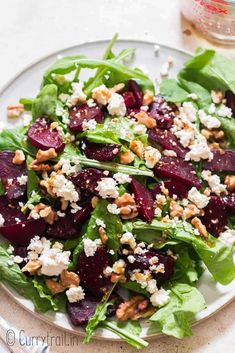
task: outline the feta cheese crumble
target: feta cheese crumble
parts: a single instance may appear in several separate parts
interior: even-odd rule
[[[86,121],[88,120],[84,120],[82,124],[82,127],[83,131],[90,130],[94,130],[96,127],[97,123],[95,119],[89,119],[91,120]]]
[[[101,180],[97,182],[98,186],[97,185],[96,189],[99,193],[99,195],[103,198],[117,198],[119,194],[118,191],[117,187],[116,182],[113,178],[101,178]]]
[[[213,176],[212,173],[208,170],[203,170],[201,174],[202,178],[206,181],[207,181],[210,188],[212,192],[219,196],[220,196],[221,193],[226,193],[227,188],[226,185],[222,184],[219,176],[215,174]]]
[[[64,199],[65,200],[71,202],[77,202],[79,199],[79,195],[75,188],[75,187],[71,181],[65,178],[65,176],[60,174],[56,174],[54,180],[53,191],[56,195],[58,197],[63,197]]]
[[[118,182],[116,183],[121,184],[130,183],[131,181],[131,177],[129,175],[122,173],[115,173],[113,176],[113,178]]]
[[[120,210],[117,206],[116,204],[108,204],[107,207],[108,212],[112,214],[120,214]]]
[[[129,245],[132,249],[135,249],[136,245],[136,242],[133,234],[129,232],[125,232],[127,233],[124,233],[120,239],[120,243],[123,244]]]
[[[194,187],[190,189],[188,193],[188,199],[196,205],[199,209],[203,209],[204,208],[208,205],[210,198],[202,194]]]
[[[230,247],[232,247],[235,243],[235,230],[233,229],[228,229],[224,231],[225,232],[220,233],[219,239],[225,244]]]
[[[100,227],[106,228],[106,224],[104,223],[102,219],[97,218],[96,221],[96,225],[98,226],[102,226]]]
[[[148,168],[154,168],[154,166],[158,163],[161,158],[161,154],[158,149],[154,148],[150,146],[149,146],[145,148],[144,153],[145,163]]]
[[[201,135],[198,135],[197,139],[195,139],[195,140],[191,146],[189,146],[190,150],[186,155],[185,158],[186,161],[192,160],[193,161],[199,162],[202,159],[207,159],[211,160],[213,158],[213,154],[210,149],[207,143],[207,141],[205,137]]]
[[[84,251],[87,257],[95,256],[94,255],[97,249],[101,242],[100,243],[100,239],[97,239],[93,241],[93,240],[86,238],[83,240],[84,246]]]
[[[114,93],[109,101],[109,103],[107,107],[108,111],[111,116],[125,116],[127,111],[124,99],[120,94],[116,93]]]
[[[224,105],[221,105],[218,111],[217,110],[217,114],[221,117],[224,117],[231,118],[233,114],[232,110],[230,110],[232,109]]]
[[[72,84],[72,95],[68,97],[66,101],[66,105],[70,107],[75,106],[78,102],[81,103],[85,103],[86,101],[86,94],[83,92],[82,87],[82,83],[78,83],[74,82]]]
[[[2,227],[4,225],[5,221],[4,216],[3,218],[2,214],[0,214],[0,227]]]
[[[156,307],[161,307],[167,304],[170,300],[169,291],[164,290],[166,289],[160,288],[162,289],[157,290],[151,295],[150,300],[153,306]]]
[[[203,125],[209,129],[219,128],[221,124],[219,120],[217,118],[210,115],[207,115],[204,110],[199,110],[198,113],[200,121]]]
[[[66,295],[68,299],[68,300],[70,303],[74,303],[84,299],[85,297],[85,293],[82,287],[80,286],[76,287],[72,287],[70,288],[66,291]]]
[[[19,185],[23,186],[21,185],[26,185],[28,180],[28,176],[26,175],[22,175],[19,177],[17,177],[17,181],[19,184]]]
[[[146,133],[147,131],[147,129],[145,125],[141,124],[137,124],[134,126],[134,130],[133,128],[134,133],[138,135],[142,135]]]

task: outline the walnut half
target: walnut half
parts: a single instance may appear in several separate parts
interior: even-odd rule
[[[145,318],[151,316],[155,311],[155,310],[143,296],[135,296],[130,299],[130,300],[120,304],[116,312],[116,316],[118,320],[123,321],[129,319],[133,320],[137,320],[141,318]]]

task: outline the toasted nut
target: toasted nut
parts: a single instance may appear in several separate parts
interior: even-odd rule
[[[131,140],[130,146],[129,146],[132,151],[140,158],[143,159],[144,157],[144,146],[142,142],[137,140],[133,140],[132,142]]]
[[[16,118],[21,117],[19,116],[23,113],[24,109],[24,105],[22,104],[18,104],[14,105],[11,105],[7,107],[7,114],[8,118]]]
[[[60,198],[61,206],[61,210],[64,211],[68,208],[69,203],[70,202],[64,199],[65,198]]]
[[[44,218],[48,216],[51,212],[52,210],[50,206],[44,206],[46,207],[40,210],[42,211],[39,211],[40,217]]]
[[[65,291],[63,290],[67,289],[59,282],[57,282],[51,279],[47,279],[46,281],[46,285],[50,292],[54,295],[60,293]]]
[[[30,169],[34,171],[38,171],[41,172],[46,171],[50,171],[54,168],[48,164],[40,163],[39,164],[37,160],[33,160],[30,165]]]
[[[152,315],[155,311],[155,310],[151,305],[147,305],[149,304],[143,296],[135,296],[130,299],[130,300],[120,304],[116,312],[116,316],[118,320],[123,321],[124,321],[128,319],[134,320],[138,320],[140,318],[148,317]]]
[[[208,186],[204,191],[203,194],[206,196],[210,196],[211,192],[211,190]]]
[[[119,282],[121,283],[125,283],[127,279],[126,278],[124,274],[117,274],[113,273],[111,276],[110,281],[113,283]]]
[[[221,147],[219,143],[215,143],[215,142],[209,145],[209,147],[213,150],[218,150],[222,153],[220,154],[224,154],[224,151]]]
[[[143,105],[150,105],[154,100],[154,95],[152,91],[148,90],[147,89],[143,97]]]
[[[41,180],[40,182],[40,186],[52,197],[54,198],[56,196],[52,190],[52,189],[49,184],[47,180]]]
[[[51,211],[45,218],[44,216],[44,218],[47,223],[51,225],[55,223],[54,222],[58,219],[58,216],[56,212],[52,210]]]
[[[41,163],[54,158],[57,157],[57,154],[54,148],[49,148],[48,150],[44,151],[39,149],[36,155],[36,159],[38,163]]]
[[[152,128],[156,127],[157,124],[155,119],[151,117],[145,112],[141,111],[143,112],[140,112],[136,114],[135,115],[136,120],[137,118],[138,123],[145,125],[146,127],[151,129]]]
[[[92,208],[96,208],[97,204],[99,200],[99,198],[95,196],[93,198],[92,196],[91,202]]]
[[[111,94],[116,93],[122,91],[125,86],[125,85],[124,83],[120,83],[114,86],[110,89]]]
[[[201,132],[204,137],[208,140],[210,139],[214,139],[216,141],[220,141],[224,139],[224,132],[221,130],[216,130],[202,129]]]
[[[170,216],[174,218],[175,217],[182,217],[183,215],[183,207],[179,205],[176,201],[172,200],[174,201],[171,201],[169,209],[170,209]]]
[[[70,272],[65,270],[61,273],[60,280],[61,284],[66,288],[70,287],[71,286],[79,286],[80,282],[80,277],[74,272]]]
[[[134,199],[130,194],[126,193],[116,199],[115,202],[115,203],[119,209],[121,218],[126,219],[132,219],[138,216],[138,209]]]
[[[194,204],[191,204],[187,205],[183,211],[183,218],[186,219],[191,218],[195,216],[201,215],[202,214],[202,210],[198,209]]]
[[[199,218],[195,217],[194,217],[191,222],[196,229],[198,229],[199,232],[202,237],[207,238],[208,236],[207,230],[205,226],[204,226]]]
[[[59,126],[58,122],[52,122],[50,125],[50,129],[53,130],[58,128]]]
[[[102,244],[106,244],[106,243],[108,239],[108,237],[106,233],[104,228],[103,227],[99,227],[99,229],[98,229]]]
[[[62,168],[62,164],[63,163],[59,162],[58,163],[54,165],[54,170],[57,171],[61,169]]]
[[[227,175],[225,179],[225,185],[227,185],[227,189],[230,191],[233,191],[235,188],[235,175]]]
[[[120,162],[123,164],[129,164],[133,162],[135,157],[133,153],[130,151],[126,151],[128,152],[120,153]]]
[[[104,86],[102,86],[94,89],[92,93],[92,98],[98,103],[102,105],[107,105],[112,95],[111,90]]]
[[[203,129],[202,128],[201,133],[207,140],[211,139],[213,135],[212,130],[207,129]]]
[[[23,164],[25,160],[25,156],[23,151],[21,150],[17,150],[16,149],[15,154],[12,160],[12,163],[17,165],[21,165]]]
[[[211,92],[211,96],[212,100],[215,104],[219,104],[222,103],[223,97],[224,99],[223,92],[219,90],[212,90]]]
[[[37,274],[37,272],[41,267],[41,262],[38,260],[30,260],[22,269],[21,271],[24,272],[28,272],[32,275]]]

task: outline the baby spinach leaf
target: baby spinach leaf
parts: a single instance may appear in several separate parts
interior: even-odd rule
[[[231,147],[235,147],[235,119],[231,118],[232,119],[228,118],[222,117],[217,116],[221,123],[221,128],[224,132],[226,137],[228,140],[229,144]]]
[[[16,127],[18,128],[10,129],[3,129],[0,133],[0,150],[5,151],[3,150],[14,151],[18,149],[19,149],[28,154],[32,156],[34,156],[35,155],[37,150],[30,144],[29,144],[28,140],[26,136],[26,129],[23,127]]]
[[[183,89],[175,79],[166,79],[162,81],[160,85],[160,92],[162,96],[166,99],[166,101],[174,103],[181,103],[187,100],[188,98],[188,92]]]
[[[54,84],[48,84],[42,88],[35,100],[33,101],[32,108],[32,114],[33,120],[37,119],[37,118],[42,116],[46,116],[53,119],[55,118],[55,115],[57,103],[57,86]]]
[[[195,82],[187,81],[183,79],[179,78],[179,82],[181,86],[182,87],[189,93],[193,93],[197,95],[198,99],[196,100],[196,104],[202,109],[208,106],[212,102],[210,93],[208,92],[209,91],[197,83]]]
[[[122,283],[121,286],[124,288],[129,290],[130,291],[144,295],[147,297],[149,297],[149,294],[146,289],[142,288],[140,284],[136,282],[132,281],[127,281],[126,283]]]

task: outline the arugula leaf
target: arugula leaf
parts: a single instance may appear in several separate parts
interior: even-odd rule
[[[188,100],[188,92],[181,88],[177,80],[173,79],[166,79],[162,81],[160,85],[160,92],[162,96],[166,99],[166,101],[174,103],[181,103],[187,100]]]
[[[141,330],[139,322],[135,321],[128,321],[121,323],[120,323],[116,321],[104,321],[101,326],[113,332],[120,337],[125,341],[135,348],[140,349],[144,348],[148,346],[148,342],[145,341],[139,337],[140,335]]]
[[[39,186],[40,180],[41,179],[37,176],[36,172],[30,169],[30,165],[33,160],[33,158],[29,156],[28,155],[26,161],[28,177],[27,184],[27,196],[29,200],[33,192],[38,193],[40,190]]]
[[[198,257],[193,254],[192,253],[189,248],[181,244],[173,248],[175,253],[177,254],[177,259],[175,265],[175,269],[173,277],[171,280],[174,281],[188,283],[190,284],[196,282],[199,278],[202,273],[201,268],[198,264]]]
[[[28,199],[28,200],[22,208],[21,210],[22,212],[26,212],[27,209],[29,205],[34,204],[32,205],[37,204],[41,201],[42,196],[38,193],[33,191],[32,192],[29,198]]]
[[[224,285],[230,283],[235,277],[235,267],[233,261],[233,257],[232,250],[230,249],[219,240],[210,235],[209,235],[207,240],[205,240],[200,237],[195,235],[193,227],[189,223],[185,223],[179,222],[175,226],[170,223],[161,222],[154,220],[151,224],[147,224],[143,222],[138,221],[133,223],[133,230],[137,229],[140,230],[150,229],[159,231],[160,230],[165,231],[171,239],[184,242],[191,245],[194,249],[200,258],[205,264],[208,269],[213,276],[216,281]]]
[[[0,150],[5,151],[3,150],[14,151],[18,149],[19,149],[28,154],[32,156],[35,156],[37,150],[31,145],[30,145],[26,136],[26,131],[25,127],[16,127],[18,128],[10,129],[3,129],[0,133]]]
[[[42,88],[35,100],[33,101],[32,108],[32,114],[33,120],[34,120],[41,116],[46,116],[55,119],[55,115],[57,103],[57,86],[54,84],[48,84]]]
[[[27,111],[31,111],[32,110],[33,100],[34,99],[26,98],[20,98],[19,102],[24,105],[24,109]]]
[[[156,311],[156,312],[149,320],[160,327],[161,330],[164,334],[173,336],[180,339],[186,336],[191,336],[192,333],[189,321],[193,319],[195,314],[201,311],[206,307],[204,299],[201,293],[194,287],[188,284],[182,283],[173,283],[170,287],[170,300],[168,304],[161,308]]]

